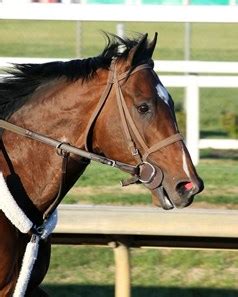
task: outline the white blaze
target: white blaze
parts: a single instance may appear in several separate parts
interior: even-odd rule
[[[191,180],[190,174],[187,162],[186,155],[186,154],[183,148],[182,147],[183,155],[182,157],[183,161],[183,169],[187,176],[188,176],[189,180]]]
[[[164,87],[160,84],[158,83],[156,87],[157,92],[159,96],[166,104],[170,106],[169,104],[170,98],[169,94],[165,87]]]

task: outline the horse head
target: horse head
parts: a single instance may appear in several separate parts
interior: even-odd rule
[[[138,176],[134,181],[142,183],[151,190],[154,204],[161,205],[164,209],[179,208],[187,206],[191,204],[195,195],[202,191],[203,183],[196,171],[179,130],[176,119],[173,100],[153,69],[152,55],[156,45],[157,33],[152,42],[148,42],[147,33],[140,40],[137,44],[133,46],[124,54],[112,60],[108,78],[108,93],[104,94],[106,103],[101,107],[100,114],[95,116],[95,123],[93,131],[92,147],[93,151],[104,155],[109,158],[136,165],[139,171]]]

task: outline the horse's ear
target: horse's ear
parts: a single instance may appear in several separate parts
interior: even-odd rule
[[[159,33],[155,32],[154,39],[149,43],[148,48],[148,54],[151,59],[152,56],[154,51],[157,41],[158,34]]]
[[[128,60],[131,66],[136,65],[139,60],[141,60],[141,56],[145,53],[145,50],[147,50],[147,41],[148,33],[147,33],[143,35],[143,36],[136,46],[131,49],[129,53]]]

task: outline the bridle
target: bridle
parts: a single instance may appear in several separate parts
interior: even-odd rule
[[[147,145],[138,130],[131,116],[123,95],[120,82],[128,78],[137,72],[147,68],[153,70],[149,64],[144,64],[137,66],[131,71],[130,70],[118,75],[116,68],[116,60],[113,59],[110,66],[107,84],[93,113],[87,125],[85,136],[85,143],[86,151],[73,146],[67,143],[59,141],[41,134],[32,131],[13,124],[5,120],[0,119],[0,127],[20,135],[46,144],[55,147],[58,155],[62,157],[61,181],[58,193],[56,198],[43,215],[43,219],[46,220],[55,210],[63,198],[63,191],[67,169],[68,158],[70,154],[73,154],[80,157],[84,160],[86,159],[88,163],[92,160],[113,167],[117,168],[132,175],[130,179],[121,182],[123,186],[139,182],[143,184],[148,188],[152,190],[161,186],[163,179],[163,172],[161,168],[151,162],[148,157],[153,153],[183,139],[180,133],[176,133],[168,137],[149,147]],[[137,164],[135,165],[128,164],[118,161],[90,152],[89,151],[89,139],[95,124],[96,120],[103,108],[113,87],[115,87],[117,104],[119,111],[124,133],[128,147]]]
[[[131,71],[129,70],[119,75],[117,74],[116,65],[116,60],[113,59],[110,66],[107,84],[95,110],[92,115],[87,126],[85,136],[86,149],[89,150],[88,145],[89,136],[92,131],[97,118],[102,110],[114,85],[115,86],[117,105],[119,112],[124,134],[129,150],[136,161],[137,165],[138,171],[133,177],[125,181],[122,181],[122,185],[125,186],[133,183],[140,182],[150,189],[155,189],[162,183],[163,177],[163,171],[157,166],[151,163],[148,158],[151,154],[176,142],[184,140],[183,139],[180,133],[176,133],[168,137],[149,147],[145,142],[134,122],[127,106],[121,87],[120,82],[126,80],[135,73],[144,69],[148,69],[153,71],[152,67],[148,64],[142,64],[136,67]],[[142,148],[143,152],[139,149],[138,147]]]

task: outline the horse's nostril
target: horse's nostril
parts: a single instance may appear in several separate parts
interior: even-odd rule
[[[192,189],[193,189],[193,183],[189,181],[185,181],[183,182],[179,182],[181,183],[177,184],[176,189],[178,193],[182,195],[188,192]]]
[[[187,190],[189,190],[193,188],[193,183],[191,182],[187,182],[189,183],[184,184],[184,188]]]

